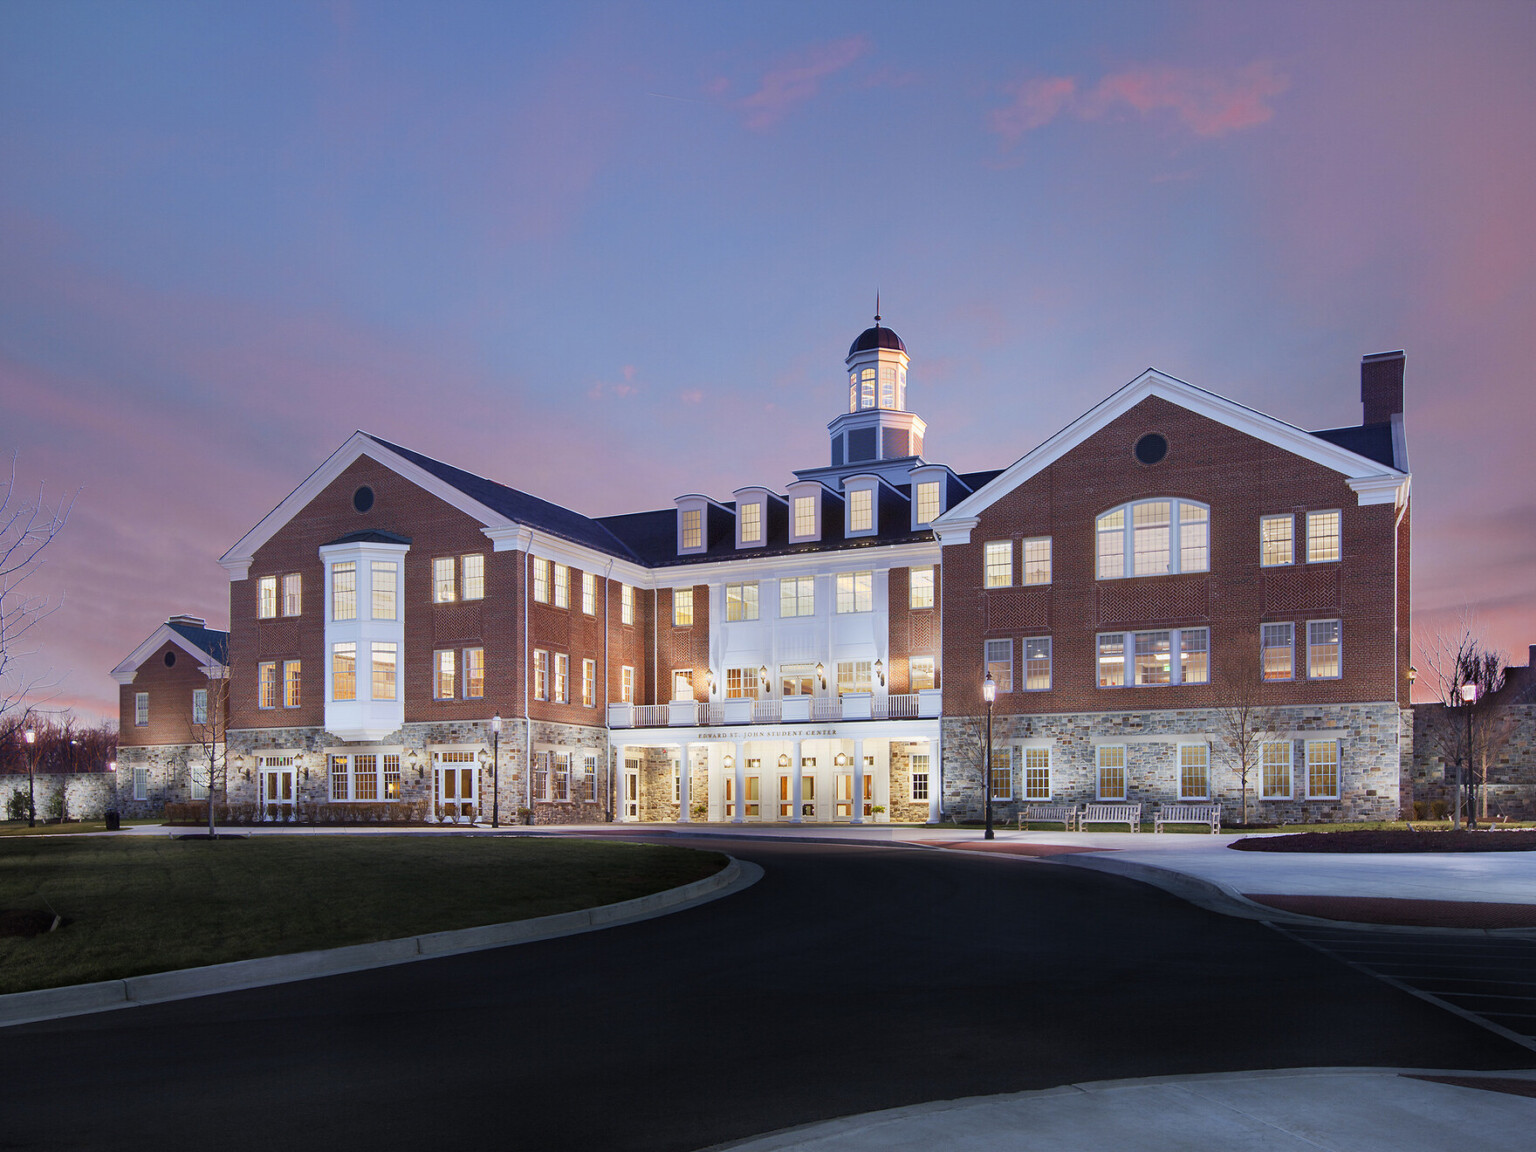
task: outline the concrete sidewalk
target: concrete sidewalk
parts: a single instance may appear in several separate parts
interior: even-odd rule
[[[1488,1073],[1375,1069],[1299,1069],[1077,1084],[1032,1092],[931,1103],[848,1117],[713,1147],[741,1152],[984,1152],[1184,1152],[1211,1149],[1234,1152],[1440,1152],[1474,1145],[1481,1152],[1529,1152],[1536,1138],[1536,1070]]]

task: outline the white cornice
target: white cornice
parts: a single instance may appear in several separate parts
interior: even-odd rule
[[[979,525],[979,516],[953,517],[946,513],[933,523],[931,527],[941,546],[962,545],[969,544],[971,531]]]
[[[168,624],[162,624],[123,661],[109,673],[121,685],[132,684],[138,670],[147,659],[168,641],[172,642],[200,663],[200,669],[211,679],[219,679],[227,675],[228,669],[211,654],[194,644]]]

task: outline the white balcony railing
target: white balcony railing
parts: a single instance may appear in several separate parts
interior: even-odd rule
[[[793,696],[763,699],[738,698],[717,702],[676,701],[658,705],[609,704],[607,712],[609,728],[698,727],[814,721],[909,719],[939,717],[941,710],[941,694],[937,689],[905,694],[848,693],[842,696]]]

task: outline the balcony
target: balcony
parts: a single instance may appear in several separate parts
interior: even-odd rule
[[[608,728],[714,727],[807,722],[938,718],[941,711],[941,691],[935,688],[907,694],[848,693],[838,696],[791,696],[780,699],[731,699],[721,702],[676,701],[659,705],[608,704]]]

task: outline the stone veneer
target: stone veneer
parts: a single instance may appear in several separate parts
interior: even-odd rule
[[[1488,790],[1486,810],[1489,817],[1503,816],[1513,820],[1536,820],[1536,704],[1515,704],[1494,709],[1495,746],[1488,766]],[[1433,729],[1445,721],[1445,709],[1440,704],[1421,704],[1413,709],[1414,738],[1410,780],[1412,801],[1451,803],[1456,766],[1445,762]],[[1405,805],[1409,794],[1405,786]],[[1479,817],[1484,809],[1479,804]]]
[[[64,816],[72,820],[99,820],[106,811],[115,807],[116,773],[108,772],[86,773],[37,773],[33,779],[33,806],[39,822],[55,816],[55,806],[62,789]],[[11,798],[16,795],[27,797],[30,779],[25,773],[0,775],[0,818],[6,814]]]
[[[1052,740],[1052,800],[1079,804],[1096,799],[1096,743],[1126,743],[1127,802],[1143,802],[1143,817],[1149,821],[1157,804],[1179,802],[1177,742],[1208,742],[1212,799],[1222,802],[1226,822],[1240,821],[1242,798],[1238,771],[1219,733],[1218,717],[1211,709],[994,717],[994,754],[1017,742]],[[1293,799],[1261,800],[1261,766],[1250,769],[1248,791],[1250,821],[1269,823],[1332,822],[1396,818],[1399,811],[1402,723],[1395,703],[1302,705],[1275,709],[1279,729],[1293,740]],[[985,717],[946,718],[943,735],[943,797],[945,814],[980,820],[983,807],[981,784]],[[1340,734],[1339,799],[1303,799],[1306,777],[1304,742],[1313,733]],[[994,801],[994,820],[1013,821],[1022,806],[1022,779],[1015,778],[1012,801]]]

